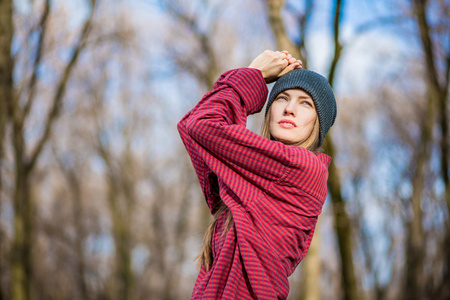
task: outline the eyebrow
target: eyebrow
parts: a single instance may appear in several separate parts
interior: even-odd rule
[[[309,100],[312,102],[315,102],[312,99],[312,98],[307,95],[301,95],[296,98],[300,99]],[[291,97],[293,96],[288,93],[284,91],[280,93],[281,96],[281,94]]]
[[[300,95],[302,96],[298,96],[297,98],[304,99],[310,99],[312,98],[307,95]],[[288,93],[284,91],[279,94],[284,94],[284,95],[292,97],[293,96]]]

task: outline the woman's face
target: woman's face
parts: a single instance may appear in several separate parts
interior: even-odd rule
[[[270,108],[270,120],[269,127],[271,135],[277,140],[289,144],[299,143],[305,141],[310,135],[312,133],[317,115],[314,102],[309,94],[300,89],[290,89],[284,91],[277,95]]]

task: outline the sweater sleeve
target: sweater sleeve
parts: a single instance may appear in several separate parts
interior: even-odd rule
[[[308,182],[314,179],[321,171],[316,163],[310,163],[316,155],[300,147],[288,146],[276,141],[272,141],[254,133],[246,128],[246,122],[247,116],[260,111],[264,105],[267,95],[267,88],[260,70],[246,68],[230,70],[223,74],[213,86],[213,90],[206,94],[201,100],[178,124],[178,129],[192,161],[210,209],[214,211],[214,198],[211,194],[212,174],[216,175],[221,186],[225,185],[231,191],[240,191],[248,185],[264,191],[271,189],[273,185],[286,178],[302,178]],[[240,205],[248,206],[250,201],[255,201],[253,197],[239,197]],[[315,192],[306,190],[306,194]],[[309,184],[302,185],[307,189]]]

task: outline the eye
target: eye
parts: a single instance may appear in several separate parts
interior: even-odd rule
[[[279,96],[274,100],[282,100],[287,101],[288,100],[287,97],[283,96]]]
[[[302,100],[301,104],[305,104],[311,107],[313,107],[312,103],[309,101],[305,101],[307,100],[303,101]]]

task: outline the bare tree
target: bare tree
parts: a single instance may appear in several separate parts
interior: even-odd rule
[[[409,232],[408,245],[406,253],[406,275],[404,299],[422,299],[425,293],[424,286],[425,282],[423,264],[423,258],[425,254],[423,221],[422,202],[424,195],[426,166],[430,162],[433,139],[433,129],[437,121],[441,131],[441,140],[440,144],[442,177],[444,184],[444,197],[448,212],[450,212],[450,199],[448,165],[449,156],[448,135],[447,99],[449,83],[450,53],[446,53],[446,68],[443,82],[439,80],[439,73],[436,67],[436,57],[433,43],[430,34],[430,26],[427,19],[427,6],[430,1],[414,0],[412,2],[424,56],[424,60],[426,72],[427,96],[427,104],[423,122],[421,126],[421,134],[417,149],[418,149],[415,159],[415,166],[412,179],[413,189],[413,194],[411,198],[412,214],[409,224]],[[447,252],[446,258],[444,279],[442,286],[449,285],[450,256]],[[444,247],[450,245],[450,221],[447,217],[446,235]],[[449,7],[443,7],[445,11]],[[444,293],[440,296],[445,298]]]
[[[165,0],[169,13],[176,19],[178,24],[184,28],[193,37],[192,43],[189,47],[193,49],[199,47],[198,51],[193,50],[187,55],[172,48],[170,40],[166,40],[166,47],[168,51],[174,54],[173,58],[176,65],[185,71],[191,74],[201,82],[207,91],[211,88],[218,75],[218,64],[216,54],[212,45],[211,40],[218,22],[214,22],[214,17],[217,13],[218,7],[215,7],[210,4],[202,5],[199,1],[199,8],[192,13],[188,13],[186,7],[176,0]],[[201,30],[200,21],[200,12],[207,9],[211,9],[215,10],[211,14],[208,30]]]
[[[63,100],[67,83],[80,54],[85,46],[95,5],[95,0],[91,4],[91,10],[77,41],[73,48],[72,54],[64,68],[63,73],[56,86],[52,100],[52,106],[44,122],[44,132],[33,148],[27,142],[24,136],[24,127],[29,115],[32,106],[36,98],[36,88],[39,68],[45,51],[44,44],[48,27],[48,23],[51,6],[49,1],[45,2],[36,30],[28,34],[37,34],[38,38],[36,53],[32,65],[32,72],[26,86],[27,95],[22,94],[22,89],[16,89],[17,93],[13,93],[14,85],[11,77],[7,75],[13,69],[11,53],[4,50],[2,51],[4,63],[5,79],[2,85],[6,92],[6,99],[2,100],[2,105],[6,102],[9,117],[8,122],[12,128],[12,135],[15,160],[14,222],[14,237],[12,253],[12,299],[31,299],[31,293],[33,232],[33,219],[34,211],[30,188],[30,181],[37,162],[49,138],[53,125],[59,114],[59,109]],[[12,8],[12,1],[2,2],[2,13],[8,18],[4,20],[10,20],[9,14]],[[13,35],[11,26],[1,27],[8,28],[9,32],[5,36],[7,41],[9,36]],[[26,99],[23,106],[18,99]],[[4,125],[2,125],[2,134],[4,134]]]
[[[82,180],[79,173],[80,173],[75,166],[66,164],[62,158],[55,154],[55,156],[62,171],[68,183],[73,199],[73,210],[72,208],[73,215],[72,217],[75,230],[74,244],[75,260],[75,265],[76,265],[74,274],[76,285],[76,287],[80,294],[80,298],[85,299],[91,299],[87,282],[86,283],[87,273],[87,260],[86,258],[87,254],[83,246],[87,236],[87,231],[84,220],[86,216],[85,209],[83,205],[83,187]]]
[[[12,8],[12,1],[3,1],[0,4],[0,21],[1,19],[0,34],[1,45],[0,54],[0,131],[0,163],[3,158],[3,142],[6,131],[7,119],[7,104],[9,100],[13,95],[13,82],[12,75],[14,62],[11,56],[11,47],[14,28],[13,29]],[[0,174],[0,192],[2,189],[2,182],[1,171]],[[0,206],[1,204],[1,197],[0,199]]]
[[[102,2],[89,4],[79,30],[67,30],[64,22],[74,16],[68,6],[42,0],[30,2],[30,12],[13,11],[11,1],[0,2],[0,112],[0,299],[179,299],[188,297],[196,277],[194,258],[199,250],[201,237],[210,216],[190,162],[176,134],[175,123],[211,86],[221,71],[245,62],[275,41],[279,50],[286,49],[302,60],[305,68],[312,61],[306,45],[320,4],[307,0],[302,2],[273,0],[221,4],[217,1],[148,1],[164,24],[154,31],[142,13],[117,18],[116,10],[124,11],[126,1],[101,6]],[[338,96],[341,109],[337,130],[326,141],[327,154],[344,159],[330,165],[329,190],[332,201],[322,216],[308,254],[292,278],[291,299],[346,298],[388,299],[407,298],[410,290],[426,299],[447,299],[448,295],[450,231],[448,191],[448,86],[449,78],[448,39],[448,4],[442,0],[415,1],[403,12],[376,18],[353,28],[349,39],[343,40],[341,20],[345,2],[333,1],[331,32],[331,59],[327,76],[331,84],[347,74],[346,59],[357,51],[359,37],[373,29],[375,34],[384,33],[383,26],[390,25],[389,33],[400,31],[403,39],[414,38],[421,42],[423,62],[389,48],[389,54],[403,67],[387,71],[387,79],[371,77],[373,88],[358,94],[351,88]],[[365,53],[368,59],[387,58],[382,50]],[[401,20],[416,21],[417,28],[401,28]],[[132,38],[137,33],[133,50],[123,45],[124,39]],[[375,138],[366,136],[366,129],[383,131]],[[291,37],[287,26],[296,26],[296,33]],[[123,29],[136,23],[136,32]],[[368,216],[373,205],[378,212],[374,216]],[[351,86],[353,82],[345,80],[338,83]],[[149,42],[137,44],[154,34]],[[12,37],[19,46],[11,48]],[[346,24],[354,24],[346,14]],[[391,174],[385,179],[383,168]],[[268,15],[260,14],[266,7]],[[115,31],[117,23],[123,30]],[[395,0],[391,5],[403,5]]]
[[[178,267],[187,257],[185,241],[193,233],[187,230],[192,225],[200,231],[205,230],[211,215],[206,205],[201,205],[200,216],[197,221],[192,215],[192,204],[200,199],[199,190],[194,195],[191,191],[194,187],[198,188],[196,179],[189,158],[184,154],[185,150],[180,148],[178,152],[183,152],[183,155],[178,154],[179,159],[173,162],[169,160],[162,169],[171,169],[170,165],[174,163],[178,165],[179,178],[171,184],[178,186],[175,190],[159,179],[158,173],[148,174],[155,189],[155,199],[151,211],[151,227],[154,228],[152,241],[149,247],[155,255],[149,267],[159,279],[153,278],[159,282],[159,290],[154,291],[154,297],[167,300],[180,298],[179,292],[175,288],[179,282],[180,274]],[[201,94],[210,89],[217,78],[220,70],[217,51],[211,39],[214,35],[218,22],[216,18],[219,8],[212,3],[200,1],[188,4],[184,2],[175,0],[163,1],[171,26],[190,38],[184,39],[169,32],[164,39],[165,50],[167,55],[181,72],[188,74],[198,82],[201,92],[192,94],[192,100],[200,99]],[[174,221],[171,225],[163,218],[164,212],[170,206],[174,217]],[[208,11],[208,26],[201,27],[202,15],[204,11]],[[176,249],[172,256],[166,252],[169,248]],[[164,202],[160,199],[172,199]],[[163,278],[156,274],[164,274]],[[196,8],[191,10],[191,5]],[[181,42],[184,47],[179,47]],[[167,230],[171,228],[171,233]]]
[[[12,77],[14,60],[11,56],[11,48],[13,33],[12,7],[13,3],[12,1],[2,1],[0,4],[0,211],[2,211],[3,199],[3,176],[4,142],[7,126],[8,116],[7,104],[13,95],[13,81]],[[0,272],[4,272],[4,265],[3,258],[6,251],[5,247],[6,245],[5,241],[6,237],[2,227],[0,227]],[[3,299],[4,292],[2,283],[0,281],[0,300]]]
[[[359,294],[353,262],[352,237],[351,223],[346,210],[344,201],[341,190],[340,174],[333,160],[329,168],[329,186],[335,221],[335,228],[338,240],[341,261],[342,275],[342,283],[344,294],[344,299],[348,300],[359,299]],[[334,36],[334,52],[329,71],[328,78],[329,83],[333,87],[337,65],[341,56],[343,46],[340,41],[340,33],[341,15],[343,8],[343,1],[337,0],[335,4],[333,28]],[[335,158],[336,153],[334,144],[331,135],[327,135],[325,142],[325,146],[328,150],[329,155]]]

